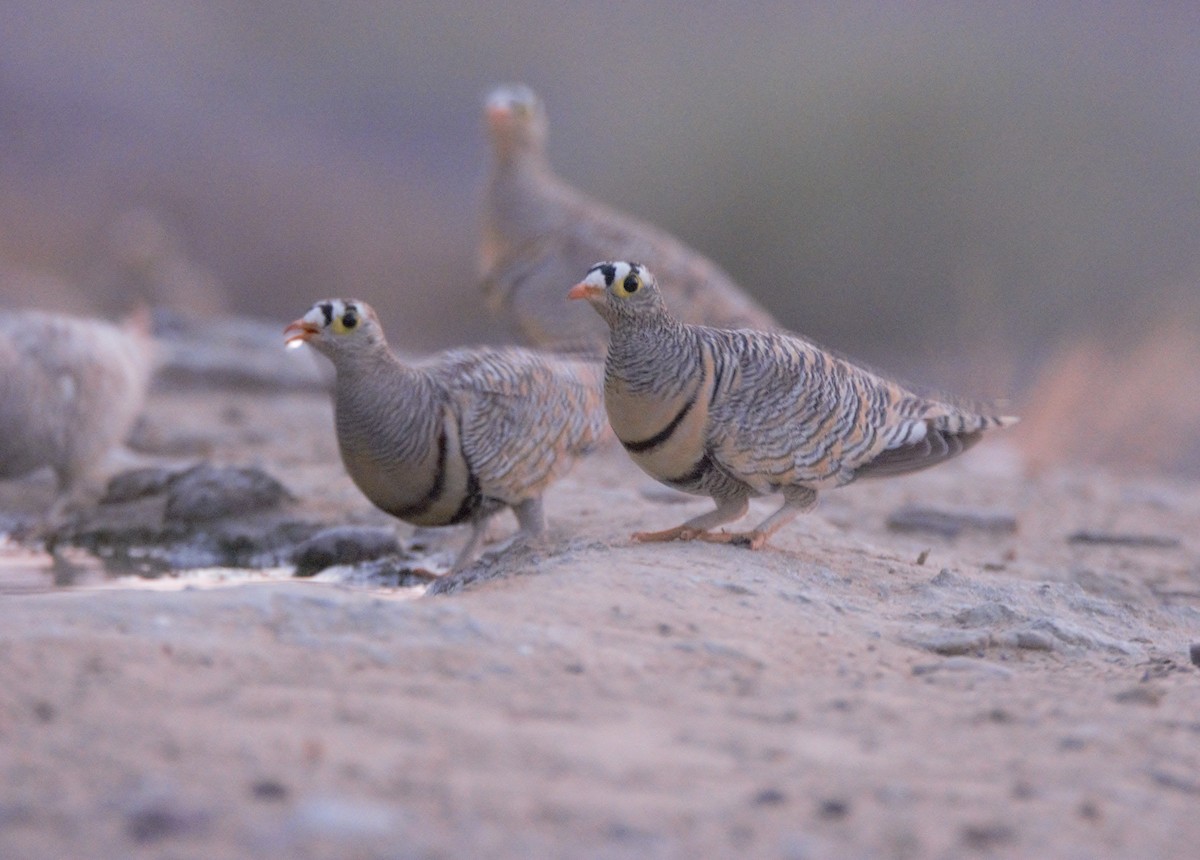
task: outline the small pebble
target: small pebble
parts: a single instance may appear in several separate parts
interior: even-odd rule
[[[844,818],[850,814],[850,805],[848,801],[836,798],[822,800],[818,808],[818,813],[820,817],[828,820],[839,820]]]
[[[962,831],[962,839],[968,847],[980,850],[988,850],[1013,841],[1016,834],[1010,826],[999,822],[993,823],[971,824],[964,827]]]
[[[942,568],[937,575],[929,581],[929,585],[940,588],[949,587],[962,587],[968,583],[962,576],[947,568]]]
[[[1014,783],[1011,792],[1012,798],[1020,800],[1029,800],[1037,797],[1037,792],[1034,786],[1026,780],[1019,780]]]
[[[289,793],[287,787],[277,780],[271,779],[263,779],[255,782],[251,786],[251,793],[254,798],[261,800],[282,800],[286,799]]]
[[[1140,704],[1152,706],[1158,705],[1165,696],[1165,692],[1162,688],[1146,684],[1142,684],[1128,689],[1116,694],[1114,700],[1121,703],[1132,704]]]
[[[948,656],[969,654],[985,649],[989,642],[989,636],[986,632],[970,631],[946,630],[925,635],[913,643],[920,647],[937,654]]]
[[[1111,533],[1082,530],[1072,533],[1068,538],[1068,543],[1079,544],[1122,546],[1136,548],[1167,549],[1177,548],[1181,543],[1177,537],[1165,535],[1122,533]]]
[[[162,467],[145,467],[126,471],[119,473],[109,480],[105,495],[101,500],[101,504],[115,504],[128,502],[149,496],[160,494],[165,491],[170,480],[177,471]]]
[[[1160,786],[1178,791],[1189,795],[1200,796],[1200,782],[1190,775],[1183,775],[1175,772],[1159,769],[1152,769],[1149,774],[1152,780]]]
[[[952,539],[967,530],[993,534],[1011,534],[1017,531],[1017,521],[1015,516],[1005,513],[944,511],[920,506],[906,506],[895,511],[888,517],[887,528],[900,532],[920,532],[936,534]]]
[[[1002,622],[1010,622],[1019,618],[1019,613],[1009,606],[1000,602],[990,601],[957,612],[953,617],[956,622],[966,627],[980,627],[998,624]]]
[[[146,804],[131,811],[126,817],[125,827],[127,835],[135,842],[142,843],[157,842],[170,837],[186,835],[206,829],[210,822],[210,816],[202,811],[177,808],[171,801],[162,799]]]
[[[167,521],[189,523],[206,522],[275,508],[291,497],[283,485],[265,472],[256,468],[221,467],[203,464],[172,477],[168,484],[165,517]]]
[[[782,791],[777,788],[772,787],[761,790],[757,793],[753,800],[754,805],[767,806],[774,806],[781,805],[786,802],[786,796]]]
[[[920,664],[912,666],[912,675],[917,676],[933,675],[945,672],[954,673],[958,672],[974,674],[980,677],[989,677],[1001,680],[1008,680],[1014,675],[1011,670],[987,660],[972,657],[960,656],[951,656],[934,664]]]
[[[400,551],[399,543],[395,531],[386,527],[337,526],[319,532],[298,546],[291,557],[296,567],[296,576],[305,577],[312,576],[324,569],[336,565],[348,565],[373,560]]]
[[[1010,644],[1016,648],[1035,651],[1053,651],[1057,647],[1054,639],[1042,632],[1034,630],[1017,630],[1004,637],[1005,644]]]

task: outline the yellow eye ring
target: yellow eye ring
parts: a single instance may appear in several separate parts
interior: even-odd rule
[[[615,295],[620,298],[625,298],[635,293],[641,288],[642,284],[641,278],[633,273],[629,273],[623,280],[614,282],[612,286],[612,290]]]
[[[341,315],[334,316],[331,322],[331,327],[335,334],[346,334],[356,328],[359,322],[359,316],[355,309],[351,308],[347,308]]]

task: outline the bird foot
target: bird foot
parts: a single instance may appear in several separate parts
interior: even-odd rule
[[[728,544],[753,550],[760,550],[767,544],[768,534],[758,530],[752,530],[745,532],[704,532],[698,535],[699,539],[707,542]]]
[[[692,527],[682,525],[672,528],[655,532],[637,532],[632,535],[632,539],[637,542],[667,542],[676,540],[685,541],[691,540],[701,537],[704,533]]]

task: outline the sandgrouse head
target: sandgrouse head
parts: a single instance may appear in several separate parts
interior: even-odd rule
[[[635,262],[617,261],[598,263],[589,270],[585,278],[568,292],[569,299],[586,299],[611,326],[634,321],[661,318],[667,315],[666,307],[653,275],[645,266]]]
[[[328,299],[316,303],[305,315],[289,324],[284,330],[285,342],[290,348],[306,343],[331,358],[367,349],[387,345],[375,311],[364,302],[353,299]]]
[[[548,130],[548,122],[541,100],[528,86],[518,84],[500,86],[488,96],[485,105],[485,114],[488,130],[494,151],[500,159],[509,159],[527,152],[543,153]]]

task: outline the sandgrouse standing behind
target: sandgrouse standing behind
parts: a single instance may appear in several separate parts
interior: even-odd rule
[[[486,119],[494,156],[485,195],[481,260],[485,289],[491,308],[514,323],[528,342],[536,345],[590,349],[601,355],[607,340],[603,324],[588,311],[562,302],[562,289],[599,258],[653,259],[661,288],[685,321],[725,328],[775,328],[773,318],[739,288],[717,265],[661,230],[612,209],[571,187],[553,172],[546,155],[547,119],[540,100],[525,86],[509,86],[496,89],[486,102]]]
[[[598,263],[568,296],[589,301],[612,330],[605,368],[605,403],[613,430],[636,464],[656,479],[681,491],[713,497],[717,508],[666,531],[634,534],[635,539],[649,541],[700,539],[762,547],[776,530],[815,504],[818,490],[839,486],[861,477],[896,475],[932,466],[958,454],[976,442],[985,429],[1015,424],[1016,418],[983,414],[916,395],[798,337],[780,333],[723,330],[681,323],[670,314],[650,272],[634,262]],[[750,497],[782,492],[784,504],[750,532],[715,533],[708,531],[745,515]]]
[[[97,487],[142,409],[155,358],[147,320],[135,316],[123,327],[99,319],[87,319],[35,311],[0,314],[0,478],[18,478],[45,466],[54,469],[60,493],[47,517],[52,522]]]
[[[454,571],[464,566],[473,556],[491,515],[506,507],[514,509],[522,535],[534,536],[544,532],[542,495],[549,484],[564,474],[576,458],[590,450],[607,432],[599,364],[515,347],[450,350],[410,366],[392,354],[374,310],[360,300],[319,301],[306,315],[287,326],[284,334],[289,343],[307,342],[332,361],[336,372],[334,399],[337,438],[343,462],[352,480],[374,505],[397,518],[422,527],[471,523],[473,533],[453,564]]]

